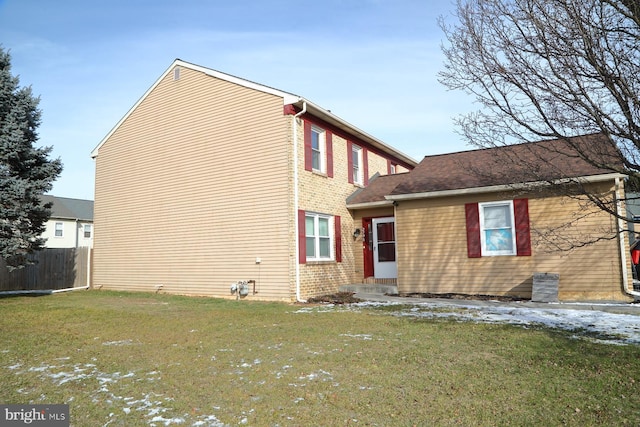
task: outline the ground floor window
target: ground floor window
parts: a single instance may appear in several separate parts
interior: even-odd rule
[[[332,231],[332,216],[316,213],[311,213],[307,212],[305,216],[306,258],[310,261],[319,260],[333,260],[332,242],[333,240]]]

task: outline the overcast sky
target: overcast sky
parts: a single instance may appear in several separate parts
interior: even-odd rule
[[[470,149],[454,131],[452,118],[473,109],[472,99],[461,93],[448,92],[436,80],[443,61],[440,47],[443,37],[436,18],[451,14],[453,0],[224,0],[117,0],[101,1],[79,0],[0,0],[0,44],[12,55],[12,73],[20,77],[21,86],[31,85],[34,93],[39,96],[43,119],[39,132],[41,145],[53,146],[53,157],[61,157],[65,168],[50,194],[66,197],[92,199],[94,190],[94,163],[89,154],[116,123],[170,65],[177,58],[305,97],[417,160],[427,155]]]

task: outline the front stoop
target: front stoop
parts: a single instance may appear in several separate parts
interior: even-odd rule
[[[398,295],[398,290],[397,285],[385,284],[352,284],[350,285],[343,285],[339,287],[339,292],[350,292],[368,294],[385,294]]]

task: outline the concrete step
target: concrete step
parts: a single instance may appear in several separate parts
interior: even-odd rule
[[[370,294],[398,294],[398,289],[396,285],[369,284],[351,284],[349,285],[343,285],[339,287],[339,291],[344,292],[350,292]]]

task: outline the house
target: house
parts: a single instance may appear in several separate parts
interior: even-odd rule
[[[550,273],[558,276],[556,292],[558,300],[626,300],[633,285],[628,256],[628,234],[617,232],[624,229],[624,224],[604,211],[587,205],[581,193],[585,189],[604,198],[624,217],[624,208],[618,201],[624,197],[623,176],[585,161],[579,153],[587,150],[604,165],[620,165],[620,157],[600,134],[574,138],[568,141],[556,140],[425,157],[415,169],[403,175],[378,177],[366,188],[352,195],[347,201],[356,221],[362,223],[365,275],[371,274],[368,264],[385,263],[390,276],[397,270],[397,285],[400,293],[448,293],[502,295],[532,298],[535,274]],[[395,229],[387,225],[395,221]]]
[[[92,152],[96,167],[93,285],[99,288],[230,297],[231,286],[241,280],[251,284],[251,298],[290,301],[336,291],[339,284],[362,281],[361,255],[352,251],[360,229],[344,201],[356,190],[367,186],[373,176],[406,173],[415,167],[418,162],[305,98],[204,67],[176,59]]]
[[[52,195],[42,195],[41,199],[43,203],[52,203],[51,211],[51,215],[46,224],[46,229],[42,236],[46,238],[45,248],[68,248],[91,247],[93,242],[93,215],[94,201],[88,200],[51,196]]]

